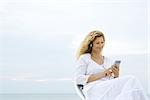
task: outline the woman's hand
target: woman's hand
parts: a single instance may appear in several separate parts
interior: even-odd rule
[[[114,73],[114,78],[120,77],[119,76],[119,66],[117,65],[112,65],[111,68],[113,75]]]
[[[105,78],[107,76],[111,77],[109,76],[112,76],[112,68],[109,68],[104,71],[105,75]]]

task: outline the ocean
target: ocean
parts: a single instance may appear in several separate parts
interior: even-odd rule
[[[0,94],[0,100],[81,100],[81,98],[76,94]],[[149,96],[148,95],[149,99],[150,100],[150,95]]]
[[[0,94],[0,100],[80,100],[79,96],[76,94]]]

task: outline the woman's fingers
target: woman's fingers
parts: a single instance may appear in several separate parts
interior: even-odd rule
[[[119,72],[118,69],[114,69],[112,70],[114,74],[115,72],[117,74]]]
[[[115,69],[116,67],[119,71],[119,65],[115,65]]]
[[[105,73],[108,75],[106,76],[110,76],[114,75],[114,77],[118,77],[119,75],[119,69],[114,66],[112,66],[112,67],[106,70]]]
[[[119,69],[115,67],[113,67],[112,70],[116,78],[117,77],[119,76]]]
[[[112,70],[115,71],[119,71],[119,68],[117,67],[113,67]]]
[[[112,72],[112,69],[110,68],[106,70],[105,69],[105,74],[106,72],[107,76],[111,76]]]

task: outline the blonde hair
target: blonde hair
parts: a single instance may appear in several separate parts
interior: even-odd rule
[[[101,31],[95,30],[96,31],[91,31],[85,38],[82,42],[77,52],[77,59],[83,54],[87,53],[91,53],[92,49],[91,45],[92,45],[94,40],[98,37],[103,37],[103,38],[105,42],[105,37],[103,33]]]

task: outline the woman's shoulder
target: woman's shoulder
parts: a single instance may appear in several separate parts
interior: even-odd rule
[[[84,53],[86,54],[82,54],[79,58],[80,59],[88,59],[92,56],[91,55],[90,53]]]
[[[90,53],[87,53],[83,54],[79,57],[83,58],[87,58],[91,56],[91,54]]]

